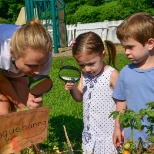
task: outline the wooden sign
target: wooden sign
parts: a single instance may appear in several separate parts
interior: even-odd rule
[[[47,137],[48,122],[49,116],[49,107],[40,107],[40,108],[17,112],[10,113],[6,115],[0,115],[0,154],[13,153],[19,152],[21,150],[34,144],[40,143],[46,139]]]

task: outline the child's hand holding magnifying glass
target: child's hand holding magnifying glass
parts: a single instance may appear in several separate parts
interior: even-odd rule
[[[59,69],[59,70],[58,74],[60,79],[64,81],[65,83],[65,88],[66,90],[70,90],[70,94],[71,92],[71,90],[75,88],[76,88],[76,82],[79,81],[81,73],[79,69],[73,66],[67,65],[62,67]]]

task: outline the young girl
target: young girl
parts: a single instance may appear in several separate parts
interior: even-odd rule
[[[84,129],[82,135],[82,148],[85,154],[92,154],[90,153],[99,154],[115,154],[116,150],[112,142],[112,136],[114,129],[114,122],[111,118],[109,119],[108,117],[111,112],[115,110],[116,105],[112,97],[112,92],[116,81],[118,76],[118,72],[113,68],[105,63],[104,60],[106,53],[104,47],[104,43],[108,49],[109,63],[112,63],[114,67],[116,51],[115,47],[113,43],[107,40],[103,43],[100,37],[96,34],[92,32],[88,32],[79,35],[75,40],[72,45],[72,52],[75,59],[81,68],[82,72],[80,80],[78,86],[74,83],[65,83],[65,90],[71,90],[71,94],[73,98],[77,101],[83,101],[83,113]]]
[[[28,86],[28,75],[33,77],[39,74],[48,74],[50,70],[52,55],[51,53],[53,45],[52,44],[52,39],[50,35],[40,22],[36,19],[33,19],[27,24],[20,27],[16,25],[6,24],[1,24],[0,27],[0,84],[0,114],[7,114],[11,109],[12,105],[18,108],[23,109],[26,105],[30,108],[35,108],[41,106],[42,102],[42,97],[36,98],[29,93]]]

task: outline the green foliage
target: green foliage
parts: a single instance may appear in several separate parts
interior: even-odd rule
[[[87,5],[96,6],[103,5],[101,4],[105,3],[105,0],[85,0],[85,1]]]
[[[2,0],[0,1],[0,5],[1,15],[0,15],[2,18],[6,18],[7,20],[7,14],[8,8],[8,4],[6,0]]]
[[[7,19],[3,18],[0,17],[0,24],[9,24],[9,21]]]
[[[90,4],[88,5],[86,4],[81,6],[76,4],[76,2],[68,4],[66,11],[66,14],[67,24],[74,24],[78,22],[85,23],[98,22],[102,22],[105,20],[110,20],[108,21],[117,20],[122,20],[124,19],[131,14],[138,12],[142,12],[142,11],[152,14],[150,15],[154,15],[154,10],[153,8],[149,8],[148,5],[143,3],[142,0],[138,5],[136,1],[131,1],[129,2],[125,1],[121,2],[117,1],[109,1],[111,2],[107,2],[102,5],[98,6],[91,6]],[[91,3],[90,1],[89,3]],[[126,6],[124,6],[125,4]],[[137,5],[137,9],[136,7]],[[127,2],[127,5],[126,4]],[[73,7],[74,6],[76,7]]]
[[[79,8],[75,13],[73,17],[74,17],[75,21],[75,23],[78,22],[78,21],[84,23],[82,22],[86,23],[97,22],[98,20],[98,16],[100,11],[99,11],[97,7],[86,5],[80,7]]]
[[[149,0],[135,0],[137,1],[132,0],[128,1],[129,0],[108,0],[104,1],[98,0],[100,1],[93,0],[91,1],[85,0],[85,4],[84,5],[80,5],[81,3],[74,2],[68,3],[67,2],[66,15],[66,20],[67,24],[73,24],[78,22],[85,23],[98,22],[102,22],[105,20],[110,20],[108,21],[117,20],[122,20],[126,18],[128,16],[134,13],[139,12],[146,12],[154,16],[154,10],[153,8],[154,2],[153,2]],[[83,0],[82,3],[84,3]]]
[[[137,8],[135,9],[139,10],[144,8],[153,7],[154,3],[152,0],[134,0],[136,1],[132,0],[128,0],[130,1],[124,0],[118,0],[119,3],[124,7],[128,8],[132,7],[133,9]]]
[[[22,7],[24,6],[25,2],[24,0],[17,0],[19,1],[15,0],[6,0],[8,1],[4,0],[2,0],[0,2],[0,6],[1,14],[0,16],[3,18],[7,19],[9,23],[15,23],[15,21],[16,21],[21,8]]]
[[[101,5],[99,8],[100,12],[100,14],[98,18],[99,18],[99,20],[103,22],[105,20],[110,20],[108,21],[117,20],[121,19],[122,12],[123,8],[122,9],[121,5],[118,5],[117,1],[113,1],[113,2],[106,3],[105,5]]]
[[[154,124],[153,126],[154,120],[154,102],[150,102],[145,105],[148,106],[144,109],[139,110],[139,112],[136,112],[132,110],[128,109],[125,110],[125,113],[122,113],[118,111],[114,111],[109,115],[109,119],[111,117],[114,119],[119,118],[119,122],[122,126],[124,128],[130,127],[131,129],[131,138],[127,141],[124,144],[121,149],[121,151],[126,150],[125,145],[127,143],[131,145],[129,149],[129,152],[136,154],[138,152],[142,153],[143,154],[148,154],[147,152],[151,151],[152,150],[153,152],[154,144]],[[140,131],[142,131],[145,127],[147,130],[147,136],[148,134],[147,141],[149,143],[143,143],[142,141],[142,137],[138,139],[138,144],[134,143],[134,138],[133,140],[134,134],[134,129],[136,129]],[[150,126],[144,125],[142,124],[143,118],[147,119],[147,120],[150,124]],[[144,146],[142,146],[147,144],[150,145],[148,148],[144,148]]]
[[[79,6],[74,15],[73,13],[72,13],[68,15],[67,14],[70,11],[66,12],[66,14],[67,24],[73,24],[78,22],[85,23],[100,22],[106,20],[118,20],[120,18],[121,14],[121,8],[119,4],[118,6],[116,1],[113,1],[100,6],[95,6],[87,5]]]
[[[78,1],[70,0],[63,0],[66,4],[66,23],[69,24],[75,24],[78,22],[86,23],[97,22],[102,22],[105,20],[110,20],[108,21],[115,20],[122,20],[131,14],[134,13],[143,11],[149,13],[153,16],[154,16],[154,1],[152,0],[124,0],[76,0]],[[16,21],[21,8],[25,5],[25,0],[0,0],[0,8],[1,12],[0,17],[6,19],[8,23],[15,23],[15,21]]]
[[[153,2],[149,0],[135,0],[137,1],[132,0],[126,1],[128,0],[119,0],[117,1],[119,6],[120,4],[123,9],[122,12],[123,15],[121,19],[123,19],[130,15],[134,13],[141,12],[146,12],[154,16],[154,12],[153,5],[154,2]]]

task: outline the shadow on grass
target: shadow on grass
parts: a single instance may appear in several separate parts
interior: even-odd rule
[[[78,119],[73,117],[74,116],[58,115],[60,116],[50,118],[49,122],[48,135],[48,140],[43,143],[42,144],[42,148],[46,150],[45,151],[51,152],[53,151],[53,147],[56,146],[58,147],[60,151],[64,151],[68,150],[67,144],[67,140],[66,139],[64,130],[63,125],[65,125],[67,133],[68,136],[73,148],[73,150],[81,150],[82,134],[83,127],[83,123],[82,119]],[[79,154],[79,152],[77,153]]]

